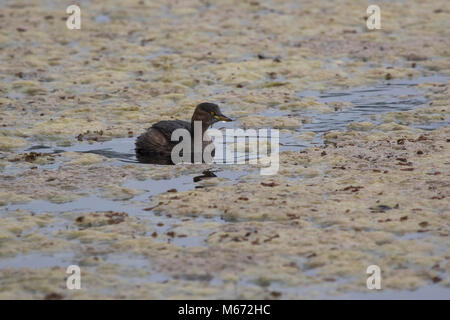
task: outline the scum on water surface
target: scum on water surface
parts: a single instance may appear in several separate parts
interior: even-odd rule
[[[329,1],[305,1],[300,4],[282,1],[232,1],[209,4],[202,1],[127,1],[112,7],[101,1],[81,1],[83,20],[81,33],[64,29],[65,11],[55,1],[3,2],[0,26],[0,114],[2,126],[0,130],[0,298],[258,298],[389,297],[390,293],[407,297],[448,297],[449,102],[448,17],[443,1],[434,1],[433,5],[385,3],[381,10],[393,16],[378,33],[364,30],[365,3],[347,1],[338,8]],[[135,137],[152,123],[164,119],[186,119],[200,100],[216,101],[236,122],[215,125],[219,128],[276,128],[280,130],[280,171],[272,177],[260,177],[258,166],[213,164],[165,166],[137,163],[133,150]],[[68,292],[64,286],[65,268],[71,264],[81,265],[85,290]],[[382,267],[383,289],[379,294],[367,293],[365,269],[373,263]],[[327,26],[320,26],[329,13]]]

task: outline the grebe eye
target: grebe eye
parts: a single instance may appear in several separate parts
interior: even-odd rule
[[[213,115],[214,115],[214,112],[211,111],[210,114]]]

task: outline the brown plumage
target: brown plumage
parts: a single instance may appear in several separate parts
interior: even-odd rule
[[[217,105],[212,103],[201,103],[196,108],[191,119],[191,122],[179,120],[171,120],[161,121],[152,125],[148,130],[137,138],[135,145],[137,157],[141,159],[144,157],[148,160],[150,158],[159,157],[170,158],[173,147],[180,142],[176,141],[171,141],[172,134],[175,130],[180,128],[188,130],[191,134],[193,140],[194,134],[193,135],[194,121],[202,121],[202,136],[207,129],[214,123],[220,121],[232,121],[231,119],[223,115]],[[203,148],[209,143],[204,143]]]

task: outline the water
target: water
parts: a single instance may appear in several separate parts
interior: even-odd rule
[[[299,116],[312,118],[312,122],[304,124],[293,132],[299,134],[310,131],[315,132],[316,136],[310,141],[301,141],[293,139],[292,135],[286,134],[280,134],[280,151],[292,150],[297,151],[310,146],[324,143],[320,134],[332,130],[345,130],[348,124],[352,122],[368,121],[379,125],[379,120],[374,120],[372,116],[392,111],[406,111],[427,105],[427,100],[416,86],[424,82],[443,82],[448,81],[450,77],[440,76],[431,76],[412,79],[394,80],[371,87],[361,87],[343,91],[318,92],[312,91],[298,93],[298,97],[313,97],[320,102],[350,102],[355,106],[335,112],[327,113],[282,111],[274,108],[270,108],[260,114],[267,116]],[[25,204],[6,205],[4,209],[9,210],[22,209],[38,213],[42,212],[91,211],[105,211],[109,210],[124,211],[132,215],[141,216],[148,216],[149,212],[143,212],[143,207],[93,196],[89,196],[75,200],[69,203],[57,204],[42,200],[38,200]],[[135,136],[115,139],[108,141],[91,143],[83,141],[67,147],[41,144],[26,148],[24,152],[58,153],[67,151],[98,154],[116,160],[114,164],[119,165],[130,162],[139,164],[134,151]],[[145,201],[153,196],[171,189],[182,191],[191,190],[199,186],[200,180],[213,176],[224,178],[230,181],[236,181],[250,173],[245,171],[240,171],[217,169],[202,175],[186,175],[170,179],[156,180],[148,179],[144,181],[128,181],[122,186],[145,191],[132,199],[136,201]],[[449,121],[443,121],[417,125],[416,127],[429,130],[448,125]],[[235,121],[216,124],[215,128],[226,129],[237,129],[239,124]],[[239,153],[237,159],[250,158],[244,153]],[[57,167],[58,163],[47,165],[48,168]],[[222,159],[215,158],[215,162],[220,163]],[[224,147],[217,144],[216,148]],[[151,164],[141,164],[147,166]]]
[[[348,124],[352,122],[370,121],[376,124],[382,123],[375,116],[392,111],[405,111],[424,106],[429,102],[416,87],[421,82],[440,82],[449,81],[448,77],[435,76],[408,80],[395,80],[368,88],[356,88],[344,91],[332,91],[323,93],[314,91],[298,93],[298,97],[313,97],[320,102],[352,102],[353,107],[330,113],[281,111],[272,107],[259,114],[267,116],[277,116],[308,117],[312,119],[311,123],[305,123],[292,133],[299,134],[310,131],[315,132],[316,136],[310,141],[298,141],[290,134],[280,134],[280,151],[290,150],[297,151],[310,146],[323,143],[320,134],[332,130],[345,130]],[[164,235],[183,222],[181,218],[168,215],[156,215],[144,205],[151,197],[175,188],[179,192],[201,187],[201,181],[213,177],[223,178],[234,184],[251,172],[219,168],[206,171],[201,174],[189,174],[169,179],[158,180],[148,179],[144,181],[133,180],[123,183],[124,187],[141,190],[141,194],[135,196],[129,201],[116,201],[93,195],[75,200],[67,203],[57,204],[42,200],[37,200],[24,204],[12,204],[2,207],[6,211],[20,209],[36,213],[51,212],[67,212],[122,211],[143,220],[154,228],[159,235]],[[51,144],[35,145],[23,151],[28,152],[57,153],[68,151],[99,154],[115,160],[113,165],[122,165],[130,162],[138,164],[134,151],[134,137],[93,143],[80,142],[68,147],[59,147]],[[23,267],[36,268],[51,266],[67,266],[76,258],[70,253],[59,253],[51,255],[42,255],[38,253],[29,253],[10,258],[0,259],[0,268],[10,267],[15,268]],[[366,294],[356,293],[348,293],[337,296],[341,298],[362,299],[420,298],[441,297],[447,295],[449,290],[430,286],[411,292],[386,291]],[[197,236],[191,236],[179,238],[166,236],[155,238],[155,241],[171,242],[180,246],[204,246],[208,234]],[[138,267],[147,266],[149,261],[143,258],[129,257],[118,254],[104,256],[104,261]],[[418,128],[429,130],[450,125],[447,118],[445,121],[414,125]],[[197,223],[212,221],[219,223],[229,223],[219,218],[188,217],[186,221],[193,221]],[[274,288],[283,292],[306,292],[307,288]],[[238,122],[216,124],[217,128],[238,128]],[[169,277],[156,273],[148,279],[159,280],[169,279]],[[415,235],[407,235],[405,239],[415,238]],[[323,291],[320,297],[327,297]],[[139,164],[145,166],[151,166],[151,164]],[[244,153],[238,157],[246,157]],[[49,168],[59,165],[52,164]],[[221,158],[215,161],[220,163]]]
[[[296,151],[304,148],[323,143],[321,134],[332,130],[345,130],[350,123],[366,121],[376,124],[382,124],[381,120],[373,119],[373,116],[379,116],[384,113],[395,111],[406,111],[421,107],[425,107],[428,101],[417,87],[418,84],[426,82],[436,82],[443,83],[450,80],[448,76],[430,76],[411,79],[398,79],[376,85],[372,87],[359,87],[344,91],[335,91],[325,92],[309,91],[296,93],[300,97],[312,97],[323,103],[336,102],[353,103],[353,107],[343,109],[337,112],[323,113],[308,111],[282,111],[276,108],[269,108],[257,115],[270,116],[306,117],[312,119],[311,123],[305,123],[293,132],[300,134],[307,132],[313,132],[317,135],[310,141],[301,141],[293,139],[292,135],[286,134],[280,134],[280,152],[289,150]],[[139,162],[135,155],[134,148],[135,137],[120,138],[105,142],[91,143],[84,141],[68,147],[56,147],[39,145],[30,147],[27,151],[50,153],[56,153],[66,151],[93,153],[125,162]],[[412,127],[427,130],[431,130],[450,125],[450,118],[442,121],[417,124],[413,124]],[[226,129],[238,129],[239,125],[237,121],[226,123],[222,122],[215,124],[213,128]],[[237,160],[249,159],[249,155],[238,151]],[[231,143],[228,137],[221,147],[216,142],[216,149],[224,148],[226,143]],[[216,157],[214,163],[222,163],[223,159]],[[226,104],[223,111],[226,113]]]

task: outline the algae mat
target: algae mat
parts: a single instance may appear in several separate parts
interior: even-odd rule
[[[80,1],[82,20],[81,30],[66,29],[66,7],[58,1],[3,1],[0,8],[0,299],[68,299],[117,298],[158,299],[197,298],[256,299],[418,297],[449,298],[450,130],[450,51],[450,9],[447,1],[413,1],[381,4],[381,30],[366,30],[366,1],[171,1],[130,0],[126,1]],[[280,170],[270,177],[260,175],[257,165],[193,165],[165,166],[136,163],[133,153],[133,139],[153,122],[164,119],[187,119],[200,101],[216,101],[225,113],[237,120],[230,127],[280,129]],[[382,291],[368,291],[366,268],[378,264],[382,275]],[[67,266],[78,265],[82,270],[81,290],[67,290]]]

